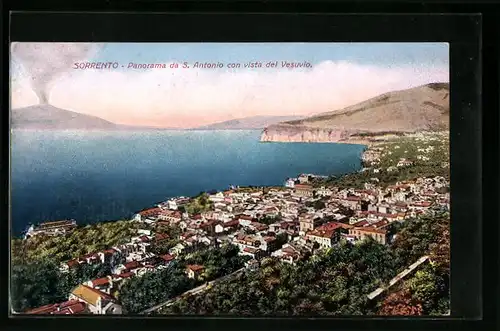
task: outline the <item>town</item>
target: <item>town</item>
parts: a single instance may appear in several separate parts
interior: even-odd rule
[[[325,177],[302,173],[296,178],[287,178],[282,187],[233,187],[225,191],[205,193],[193,198],[175,197],[136,213],[129,222],[138,224],[137,234],[126,243],[60,263],[60,272],[66,273],[80,265],[110,264],[112,268],[109,275],[80,284],[68,294],[68,301],[48,305],[29,310],[27,314],[127,314],[115,295],[129,279],[165,269],[181,257],[196,252],[228,244],[238,247],[240,256],[246,257],[245,268],[251,270],[258,268],[263,258],[270,257],[289,264],[295,264],[325,250],[334,249],[339,243],[346,242],[356,245],[368,237],[383,245],[388,245],[398,236],[396,224],[419,216],[449,210],[449,180],[441,176],[425,176],[385,186],[372,179],[365,183],[363,188],[341,188],[331,185],[324,185]],[[31,227],[25,238],[41,234],[60,235],[73,230],[75,226],[74,220]],[[364,153],[362,172],[383,170],[380,158],[388,153],[382,148],[374,147]],[[202,263],[186,265],[185,274],[189,278],[199,282],[205,267]],[[406,158],[399,158],[384,171],[390,172],[413,166],[414,162]],[[163,254],[155,254],[151,248],[170,239],[175,239],[176,244]],[[175,238],[165,231],[165,227],[179,229]],[[433,149],[422,149],[423,155]]]

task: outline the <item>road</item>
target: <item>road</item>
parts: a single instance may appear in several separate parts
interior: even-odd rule
[[[232,273],[216,279],[207,283],[187,291],[176,297],[154,306],[140,313],[143,314],[147,314],[159,310],[160,308],[167,307],[171,305],[180,299],[186,296],[199,294],[206,290],[213,285],[236,275],[237,274],[243,272],[246,268],[241,268]]]
[[[390,284],[386,287],[381,287],[377,289],[369,294],[368,293],[368,298],[371,300],[377,297],[386,290],[391,287],[405,277],[423,263],[428,260],[429,256],[422,256],[422,257],[403,271],[401,272],[388,283]]]

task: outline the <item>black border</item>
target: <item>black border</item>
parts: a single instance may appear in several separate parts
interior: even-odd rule
[[[474,318],[481,317],[482,270],[481,245],[481,168],[481,146],[480,51],[481,17],[477,15],[374,15],[338,16],[318,14],[301,15],[285,14],[246,15],[242,14],[167,14],[107,14],[35,13],[23,14],[18,12],[11,15],[11,40],[22,41],[209,41],[217,42],[234,41],[383,41],[390,42],[399,41],[414,42],[433,41],[450,42],[451,118],[452,220],[452,305],[454,313]],[[221,327],[241,327],[243,323],[254,326],[311,328],[335,326],[364,328],[371,327],[380,328],[386,326],[408,329],[451,326],[456,327],[470,327],[475,322],[444,319],[432,321],[428,319],[412,322],[411,326],[405,322],[406,318],[393,320],[367,317],[363,320],[330,319],[319,322],[303,319],[259,319],[254,322],[247,321],[211,319],[174,319],[157,323],[166,327],[181,326],[206,327],[211,325]],[[104,327],[130,325],[148,327],[151,322],[128,318],[111,319],[92,318],[71,318],[71,327],[95,320]],[[37,327],[54,326],[57,322],[51,318],[41,318],[30,323],[28,319],[13,318],[9,320],[9,324],[24,328],[30,324]],[[8,235],[8,231],[2,231],[2,235]],[[8,135],[1,137],[8,141]],[[4,117],[3,124],[9,123]],[[4,46],[9,46],[4,39]]]

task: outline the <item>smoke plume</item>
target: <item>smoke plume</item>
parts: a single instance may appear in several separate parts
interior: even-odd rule
[[[97,52],[99,45],[92,43],[18,43],[12,43],[11,54],[13,60],[21,64],[30,79],[33,90],[37,94],[40,104],[47,104],[49,101],[49,95],[51,83],[61,74],[70,70],[74,62],[81,61],[89,58]]]

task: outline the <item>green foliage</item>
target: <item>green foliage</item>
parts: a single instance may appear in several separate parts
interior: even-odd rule
[[[230,314],[247,316],[252,315],[355,315],[376,313],[377,307],[370,303],[366,295],[375,289],[386,284],[394,276],[423,255],[428,253],[432,243],[440,233],[442,224],[447,222],[449,214],[442,214],[435,217],[427,217],[407,221],[399,226],[400,233],[392,246],[385,246],[369,239],[357,245],[342,243],[335,247],[298,264],[293,266],[271,258],[262,259],[260,270],[246,272],[235,279],[222,282],[203,294],[181,299],[173,305],[160,311],[165,314]],[[447,308],[448,286],[444,276],[431,275],[428,270],[424,268],[413,283],[412,287],[420,298],[426,298],[423,305],[429,314]]]
[[[111,273],[110,265],[81,265],[72,271],[65,273],[60,272],[57,264],[49,260],[41,260],[36,263],[28,264],[13,264],[11,271],[11,301],[13,309],[18,312],[22,312],[34,308],[53,303],[61,302],[67,300],[71,290],[80,284],[89,280],[103,277]]]
[[[427,141],[421,141],[414,137],[398,137],[384,143],[375,144],[374,146],[385,149],[380,158],[380,164],[372,167],[380,169],[380,172],[375,173],[371,170],[355,173],[348,174],[338,177],[331,177],[323,181],[319,180],[315,181],[315,186],[335,186],[341,189],[353,188],[358,189],[362,189],[365,183],[370,182],[373,177],[379,180],[378,184],[382,186],[392,185],[399,181],[411,180],[419,177],[436,176],[441,176],[449,179],[449,167],[443,168],[442,164],[449,161],[449,138],[439,134],[429,133],[425,135]],[[396,166],[401,158],[411,159],[414,163],[412,166],[400,167],[395,172],[387,172],[387,167]],[[435,148],[431,151],[427,152],[420,152],[417,150],[429,147]],[[417,159],[418,154],[429,158],[429,160],[423,160]]]
[[[203,192],[201,194],[196,197],[192,199],[189,203],[184,206],[184,210],[188,212],[191,215],[197,214],[201,213],[205,211],[211,210],[213,204],[212,203],[209,199],[209,195],[207,193]]]
[[[325,202],[323,200],[319,199],[314,201],[309,201],[304,204],[308,207],[312,207],[316,210],[320,210],[325,208],[326,206]]]
[[[117,221],[113,222],[106,222],[93,224],[80,227],[69,233],[64,235],[51,237],[43,236],[36,236],[26,240],[14,239],[11,241],[12,245],[12,262],[26,264],[48,259],[56,263],[69,260],[85,254],[107,249],[113,246],[125,243],[133,236],[137,234],[137,229],[141,226],[137,223],[129,221]]]
[[[264,224],[269,225],[274,223],[281,222],[282,220],[282,216],[280,215],[278,215],[274,217],[272,216],[265,216],[261,218],[258,219],[258,222]]]
[[[194,287],[199,283],[209,281],[231,273],[243,267],[246,257],[238,256],[238,247],[231,245],[225,245],[219,248],[212,248],[190,254],[180,258],[166,269],[156,272],[146,274],[142,276],[131,279],[123,285],[119,293],[121,302],[129,313],[138,313],[155,305],[168,300]],[[185,274],[185,269],[188,264],[199,264],[204,266],[204,270],[200,280],[196,281],[188,278]]]
[[[136,277],[129,280],[121,287],[119,295],[120,300],[127,312],[132,314],[141,312],[155,305],[168,300],[194,287],[194,281],[186,276],[183,269],[180,265],[173,263],[167,268],[160,271],[148,273],[140,277]]]

